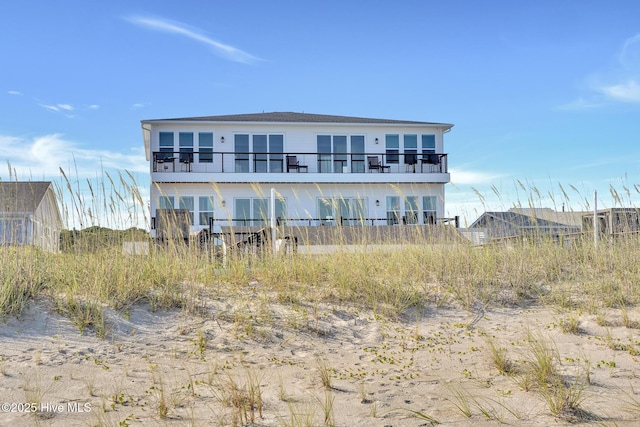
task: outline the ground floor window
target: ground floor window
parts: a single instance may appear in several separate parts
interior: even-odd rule
[[[172,196],[168,196],[164,195],[159,197],[158,201],[158,205],[159,209],[174,209],[174,197]]]
[[[189,212],[190,224],[193,225],[194,223],[194,197],[192,196],[183,196],[185,197],[180,197],[179,202],[179,208],[181,209],[188,210]]]
[[[436,204],[437,200],[436,196],[423,196],[423,212],[424,224],[436,224],[437,213]]]
[[[211,197],[203,196],[199,196],[199,225],[205,226],[209,225],[211,219],[214,217],[213,200]]]
[[[400,196],[386,196],[386,213],[387,225],[392,225],[399,224],[399,220],[401,215],[400,212]]]
[[[317,209],[320,225],[331,225],[335,224],[348,225],[359,225],[363,224],[367,217],[367,208],[366,199],[362,198],[322,198],[317,200]]]
[[[405,211],[404,222],[407,224],[418,224],[419,218],[419,198],[416,196],[407,196],[405,199]]]
[[[236,198],[234,201],[234,217],[233,224],[239,226],[246,225],[261,226],[265,227],[270,225],[270,199],[266,198]],[[286,220],[286,201],[277,197],[275,201],[275,215],[280,223]]]

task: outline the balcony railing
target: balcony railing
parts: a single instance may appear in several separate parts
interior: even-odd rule
[[[228,152],[158,151],[153,153],[153,172],[236,173],[398,173],[448,173],[447,154],[439,153],[413,153],[409,152],[399,153],[353,153],[333,152],[321,153]]]

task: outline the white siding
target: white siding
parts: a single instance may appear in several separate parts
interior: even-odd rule
[[[288,218],[313,219],[318,218],[317,205],[318,198],[356,198],[365,199],[368,218],[386,218],[386,196],[417,196],[420,200],[419,205],[422,209],[422,196],[437,196],[437,217],[444,217],[444,184],[450,181],[449,173],[403,173],[406,166],[402,163],[392,165],[388,173],[317,173],[317,159],[314,154],[307,157],[302,153],[317,153],[317,135],[364,135],[366,153],[385,153],[385,134],[400,134],[400,153],[403,153],[402,134],[418,134],[418,152],[421,153],[420,134],[435,134],[436,153],[444,153],[443,132],[447,129],[446,125],[414,124],[400,124],[270,123],[192,123],[177,122],[150,123],[150,151],[146,154],[150,157],[151,188],[150,211],[153,218],[158,204],[158,197],[162,194],[173,196],[177,209],[179,197],[194,197],[195,207],[193,233],[205,227],[198,224],[198,198],[204,196],[212,197],[214,201],[214,218],[218,220],[237,218],[234,209],[234,200],[240,198],[268,198],[272,187],[286,200]],[[194,151],[198,152],[198,133],[203,132],[213,132],[213,152],[234,153],[234,134],[280,134],[284,136],[284,153],[298,154],[300,164],[308,166],[308,173],[234,173],[234,156],[230,154],[224,157],[224,173],[219,173],[220,164],[197,162],[197,156],[189,171],[180,172],[181,165],[175,161],[176,172],[166,173],[153,171],[153,152],[159,151],[159,132],[174,132],[174,151],[179,151],[179,132],[194,132]],[[423,223],[421,213],[419,223]],[[405,203],[400,207],[404,211]]]

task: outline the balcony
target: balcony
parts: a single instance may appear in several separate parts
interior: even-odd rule
[[[290,174],[310,174],[326,176],[338,174],[448,174],[447,154],[437,153],[318,153],[279,153],[257,152],[201,152],[185,151],[179,152],[163,151],[153,153],[153,172],[166,173],[213,174]]]

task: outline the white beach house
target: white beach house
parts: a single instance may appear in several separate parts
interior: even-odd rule
[[[306,226],[342,225],[379,226],[426,225],[440,223],[444,217],[445,185],[450,179],[442,138],[452,128],[452,124],[285,112],[145,120],[141,121],[146,157],[150,164],[151,183],[150,204],[152,237],[157,237],[158,213],[167,210],[179,210],[189,217],[191,234],[210,227],[247,226],[265,226],[271,215],[270,193],[273,188],[278,196],[273,208],[279,224]]]

